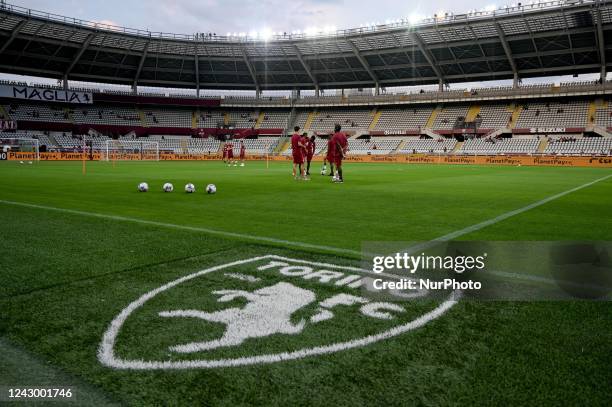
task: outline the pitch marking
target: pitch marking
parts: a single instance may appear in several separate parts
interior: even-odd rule
[[[215,271],[267,259],[271,259],[314,266],[359,272],[368,274],[373,272],[354,267],[335,265],[288,258],[274,255],[266,255],[233,262],[199,271],[170,282],[143,295],[125,308],[113,319],[104,335],[98,350],[98,359],[105,366],[120,369],[147,370],[158,369],[181,369],[230,367],[279,362],[332,353],[365,346],[383,340],[388,339],[418,328],[443,315],[457,303],[462,293],[456,291],[452,292],[449,297],[434,309],[409,322],[379,333],[348,341],[310,348],[304,348],[296,351],[226,359],[204,360],[164,361],[127,360],[116,357],[114,350],[116,339],[123,325],[129,316],[151,299],[159,294],[185,282]]]
[[[212,235],[273,244],[302,249],[312,249],[324,252],[347,255],[361,258],[362,252],[354,250],[287,240],[261,236],[224,231],[208,228],[174,224],[128,217],[76,210],[7,200],[0,200],[2,204],[53,211],[57,212],[97,218],[114,220],[168,228],[206,233]],[[611,174],[548,197],[525,206],[505,213],[498,216],[436,238],[430,241],[410,247],[406,251],[414,252],[427,249],[440,243],[448,241],[482,229],[560,198],[610,178]]]

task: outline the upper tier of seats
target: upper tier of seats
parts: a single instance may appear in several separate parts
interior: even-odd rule
[[[588,102],[584,101],[572,101],[567,103],[551,102],[529,103],[524,105],[515,127],[519,128],[542,127],[583,127],[587,124]]]
[[[72,107],[53,105],[14,103],[0,106],[0,114],[4,119],[22,122],[40,122],[121,126],[128,127],[179,128],[183,129],[216,128],[226,125],[240,129],[289,129],[296,125],[304,131],[322,134],[331,133],[336,123],[350,133],[381,132],[398,135],[415,133],[427,128],[443,133],[464,128],[492,131],[507,127],[519,129],[534,128],[583,128],[589,125],[612,127],[612,104],[607,101],[583,100],[563,101],[530,101],[505,104],[493,102],[475,105],[466,104],[398,106],[382,106],[375,108],[353,108],[285,109],[224,109],[214,108],[206,109],[143,107],[131,105],[92,105]]]
[[[380,108],[380,116],[374,128],[376,131],[399,132],[410,130],[419,130],[426,127],[426,125],[433,111],[433,107],[415,107],[411,108]]]

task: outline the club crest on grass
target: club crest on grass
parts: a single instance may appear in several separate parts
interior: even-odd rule
[[[98,358],[102,364],[112,368],[141,370],[231,367],[278,362],[328,354],[369,345],[418,328],[442,315],[457,302],[453,297],[434,303],[390,302],[366,297],[361,290],[366,284],[371,272],[357,268],[268,255],[236,261],[199,271],[170,282],[143,295],[125,308],[113,319],[104,335],[98,351]],[[138,342],[129,344],[127,338],[139,338]]]

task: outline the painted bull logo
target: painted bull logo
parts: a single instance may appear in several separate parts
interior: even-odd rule
[[[202,342],[195,342],[182,345],[172,346],[169,350],[180,353],[188,353],[214,349],[220,347],[241,345],[246,339],[264,337],[275,334],[300,334],[304,328],[306,322],[302,319],[297,323],[291,322],[291,316],[297,311],[315,300],[315,295],[312,291],[300,288],[288,283],[281,282],[274,285],[266,287],[250,292],[242,290],[230,290],[214,291],[213,294],[220,295],[219,302],[228,302],[240,297],[245,298],[249,303],[243,308],[234,307],[210,313],[196,310],[185,310],[163,311],[158,314],[163,317],[178,317],[197,318],[212,322],[226,323],[226,329],[224,334],[220,339]]]

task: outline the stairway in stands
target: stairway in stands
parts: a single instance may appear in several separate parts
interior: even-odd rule
[[[608,102],[607,102],[602,99],[594,99],[596,100],[592,100],[589,104],[589,109],[587,113],[587,126],[594,126],[597,118],[597,110],[600,109],[604,109],[608,107]]]
[[[537,149],[537,153],[544,153],[548,145],[548,138],[546,137],[541,137],[540,142]]]
[[[434,125],[436,119],[438,115],[442,110],[442,105],[437,105],[435,109],[432,112],[425,126],[425,128],[430,129],[432,129]]]
[[[66,116],[70,123],[74,123],[74,121],[71,110],[73,109],[68,108],[64,108],[63,111],[65,112]]]
[[[398,152],[403,150],[405,145],[407,142],[407,140],[406,139],[402,139],[398,145],[390,154],[392,154],[393,155],[398,153]]]
[[[310,128],[315,118],[318,114],[318,112],[314,111],[313,111],[309,113],[307,118],[305,122],[304,129],[302,130],[307,131],[310,129]]]
[[[57,146],[61,145],[59,143],[55,137],[52,132],[49,132],[48,138],[51,142],[53,146]]]
[[[471,105],[469,108],[465,118],[465,122],[473,122],[476,120],[476,116],[480,113],[481,109],[481,105]]]
[[[136,110],[140,120],[142,128],[143,127],[148,127],[146,123],[145,114],[143,110],[141,108],[137,107],[136,106]]]
[[[514,104],[512,107],[512,104],[509,108],[509,109],[512,113],[511,117],[511,121],[512,122],[508,123],[508,128],[513,129],[514,129],[518,120],[523,109],[523,106],[518,104]]]
[[[450,153],[451,154],[458,154],[456,153],[460,150],[464,143],[464,141],[458,141],[453,149]]]
[[[255,129],[259,129],[261,125],[264,120],[265,116],[265,113],[262,111],[260,111],[258,115],[258,118],[255,125]]]
[[[288,137],[284,137],[279,140],[279,141],[277,145],[273,151],[273,155],[280,155],[288,149],[290,145],[290,138]]]
[[[374,130],[382,114],[382,110],[380,109],[374,108],[372,112],[373,117],[372,121],[369,126],[368,130],[370,131]]]

